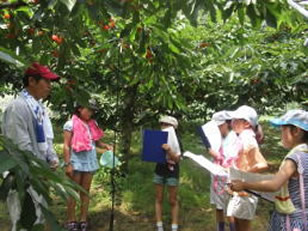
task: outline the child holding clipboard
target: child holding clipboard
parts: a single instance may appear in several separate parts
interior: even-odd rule
[[[237,141],[237,137],[235,133],[231,130],[231,116],[228,111],[220,111],[213,114],[212,120],[202,127],[203,129],[205,140],[205,144],[208,149],[209,153],[213,158],[213,162],[225,168],[227,168],[233,165],[237,157],[238,152]],[[225,218],[226,210],[230,197],[230,196],[226,190],[227,177],[223,176],[217,176],[211,175],[210,201],[216,208],[216,221],[217,231],[225,231]],[[235,231],[235,227],[234,222],[232,217],[228,217],[230,231]]]
[[[166,163],[157,163],[155,170],[153,181],[155,185],[155,205],[156,221],[157,231],[163,231],[162,211],[163,195],[165,185],[168,187],[169,199],[171,210],[172,223],[171,228],[172,231],[178,231],[178,212],[179,208],[177,198],[177,192],[179,181],[179,164],[181,153],[180,145],[176,135],[175,128],[176,130],[178,126],[178,122],[176,118],[169,116],[162,116],[159,121],[162,131],[168,132],[168,139],[167,143],[162,145],[162,148],[166,151],[167,157]]]
[[[258,127],[258,117],[256,111],[251,107],[246,105],[242,105],[238,109],[231,113],[232,119],[232,129],[238,136],[241,146],[235,166],[238,169],[245,172],[257,173],[266,170],[268,167],[267,163],[260,151],[258,146],[257,135],[260,131]],[[236,231],[251,231],[251,221],[254,217],[257,206],[258,201],[257,197],[251,194],[244,192],[240,192],[238,193],[234,192],[233,196],[228,205],[227,211],[227,215],[232,216],[235,218]]]

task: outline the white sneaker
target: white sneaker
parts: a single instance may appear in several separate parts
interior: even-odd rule
[[[156,225],[157,229],[157,231],[164,231],[163,224],[162,222],[158,222]]]

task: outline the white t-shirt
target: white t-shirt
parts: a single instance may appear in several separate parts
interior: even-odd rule
[[[227,136],[223,139],[223,144],[222,142],[223,147],[223,151],[224,157],[228,159],[229,158],[235,158],[239,155],[238,154],[240,148],[238,144],[239,141],[238,140],[237,134],[233,131],[230,131]]]

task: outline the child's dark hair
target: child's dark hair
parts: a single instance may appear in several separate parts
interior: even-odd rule
[[[232,130],[232,120],[226,120],[225,122],[227,123],[229,131],[230,130]]]
[[[303,129],[304,133],[303,140],[305,143],[308,143],[308,132],[304,130]]]
[[[296,128],[300,128],[304,133],[304,134],[301,141],[308,144],[308,131],[306,131],[302,129],[301,128],[294,125],[283,125],[291,128],[289,129],[292,131],[296,129]]]
[[[79,117],[80,117],[80,113],[79,109],[83,108],[81,107],[83,106],[80,105],[76,106],[74,110],[73,115],[75,115]]]
[[[23,80],[23,85],[24,87],[28,87],[29,85],[29,78],[32,77],[36,80],[37,83],[40,79],[41,79],[43,78],[39,75],[24,75]]]

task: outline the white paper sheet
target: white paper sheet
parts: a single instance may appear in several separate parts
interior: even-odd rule
[[[232,167],[229,170],[229,179],[230,181],[235,180],[239,180],[247,182],[255,182],[264,180],[268,180],[272,179],[274,175],[270,174],[263,174],[244,172],[239,170]],[[260,197],[269,201],[273,202],[276,194],[278,193],[276,192],[273,193],[269,192],[262,192],[252,191],[250,190],[248,191]]]
[[[183,155],[191,159],[204,168],[212,174],[218,176],[223,176],[228,177],[228,182],[231,182],[231,180],[238,180],[250,182],[254,182],[263,180],[267,180],[272,179],[274,175],[270,174],[263,174],[244,172],[236,169],[232,167],[227,170],[219,165],[215,164],[202,155],[195,154],[188,151],[186,151]],[[273,193],[267,192],[259,192],[250,190],[247,192],[249,192],[255,195],[271,202],[273,202],[275,197],[276,196],[278,192]]]
[[[219,165],[215,164],[202,155],[200,155],[194,154],[188,151],[186,151],[183,155],[190,158],[191,159],[207,170],[214,175],[219,176],[228,176],[228,172],[224,168]]]
[[[211,146],[211,148],[217,152],[218,152],[221,147],[222,143],[222,137],[219,129],[217,125],[214,121],[210,121],[208,122],[202,126],[201,125],[202,130],[207,138]]]

